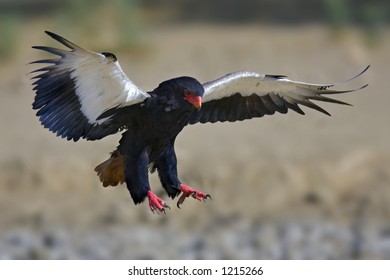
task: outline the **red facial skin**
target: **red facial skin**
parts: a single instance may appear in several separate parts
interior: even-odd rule
[[[182,194],[177,203],[177,205],[180,209],[180,205],[184,202],[185,198],[190,196],[196,199],[205,201],[207,198],[211,198],[210,195],[202,193],[187,186],[181,183],[180,188]],[[149,189],[147,195],[149,202],[149,206],[152,212],[165,213],[166,208],[170,209],[169,205],[165,201],[158,197]],[[184,95],[184,99],[194,106],[198,111],[201,107],[202,103],[202,97],[189,92]]]
[[[191,104],[197,109],[199,110],[200,109],[202,104],[202,100],[201,96],[196,95],[192,93],[187,93],[184,95],[184,99],[188,101]]]

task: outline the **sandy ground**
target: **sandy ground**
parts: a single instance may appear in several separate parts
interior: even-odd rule
[[[384,30],[381,38],[374,44],[369,44],[357,29],[335,34],[320,26],[285,28],[280,27],[191,25],[178,27],[162,27],[148,31],[142,40],[145,47],[137,51],[116,53],[124,70],[133,81],[146,90],[151,90],[161,81],[175,76],[190,75],[204,82],[233,71],[247,70],[270,74],[286,74],[292,79],[315,82],[332,82],[346,79],[356,74],[368,64],[373,66],[353,87],[370,84],[367,89],[343,96],[342,100],[355,105],[351,107],[324,104],[333,117],[327,117],[307,108],[305,117],[292,112],[239,123],[195,125],[184,129],[177,141],[177,151],[181,181],[212,195],[213,200],[206,203],[187,201],[180,210],[174,207],[165,215],[152,215],[146,204],[134,207],[125,186],[103,189],[92,169],[116,147],[119,135],[111,136],[101,141],[72,143],[58,138],[40,125],[31,108],[33,97],[29,72],[35,68],[25,63],[42,56],[39,52],[30,49],[30,45],[45,44],[56,45],[44,36],[42,28],[32,27],[22,35],[17,57],[0,64],[0,126],[1,130],[0,169],[0,258],[9,259],[59,258],[70,259],[177,258],[202,259],[222,258],[311,259],[390,258],[390,148],[388,74],[390,70],[390,30]],[[151,175],[153,190],[166,198],[155,175]],[[78,44],[89,47],[88,38]],[[73,34],[64,34],[71,40]]]

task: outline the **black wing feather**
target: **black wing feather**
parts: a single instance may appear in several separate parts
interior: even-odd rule
[[[37,60],[30,64],[47,64],[31,72],[36,74],[33,78],[33,89],[36,93],[32,106],[44,127],[64,138],[76,141],[82,138],[89,140],[96,140],[117,132],[126,125],[114,118],[115,110],[111,110],[112,115],[104,119],[98,118],[103,112],[111,108],[126,107],[132,107],[149,96],[134,85],[126,76],[121,69],[114,55],[106,59],[105,55],[87,51],[56,34],[46,31],[47,34],[70,49],[66,50],[43,46],[34,46],[33,48],[53,54],[58,57]]]
[[[327,94],[339,94],[351,92],[365,88],[367,84],[355,90],[328,90],[336,84],[312,84],[292,81],[281,75],[264,75],[256,73],[244,72],[236,72],[204,84],[205,90],[204,101],[201,108],[193,117],[190,121],[190,124],[212,122],[210,123],[227,121],[232,122],[275,114],[275,112],[286,114],[290,109],[300,114],[304,115],[303,111],[298,105],[302,105],[318,111],[327,115],[331,115],[326,110],[311,101],[311,100],[346,105],[351,104],[324,96]],[[341,83],[348,82],[362,75],[368,68],[367,66],[364,70],[353,78]]]

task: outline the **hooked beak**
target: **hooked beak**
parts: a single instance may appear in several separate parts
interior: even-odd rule
[[[191,104],[198,110],[200,109],[202,104],[202,100],[201,96],[196,95],[192,93],[187,93],[186,95],[185,93],[184,99],[186,100]]]

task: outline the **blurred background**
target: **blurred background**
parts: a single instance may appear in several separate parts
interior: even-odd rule
[[[390,113],[388,107],[390,100],[387,83],[390,70],[390,3],[385,0],[279,0],[226,0],[204,1],[186,0],[148,1],[102,0],[98,1],[0,0],[0,259],[390,259]],[[355,88],[369,82],[369,88],[339,97],[344,101],[352,103],[353,107],[324,104],[332,118],[305,108],[305,117],[294,113],[270,116],[245,122],[196,125],[184,129],[176,143],[180,178],[184,183],[210,194],[214,199],[205,203],[189,200],[179,210],[171,200],[172,209],[165,215],[152,215],[146,203],[134,207],[125,186],[103,188],[93,170],[117,146],[120,135],[109,136],[101,141],[68,142],[57,137],[40,125],[31,106],[34,97],[29,72],[36,68],[28,62],[44,57],[44,53],[31,49],[32,45],[60,46],[43,33],[44,29],[55,32],[88,49],[116,53],[127,75],[144,90],[152,90],[162,81],[176,76],[189,75],[205,82],[237,70],[247,70],[263,73],[288,75],[291,79],[319,83],[334,82],[350,78],[370,64],[370,70],[350,87]],[[168,200],[155,174],[150,176],[153,191]]]

